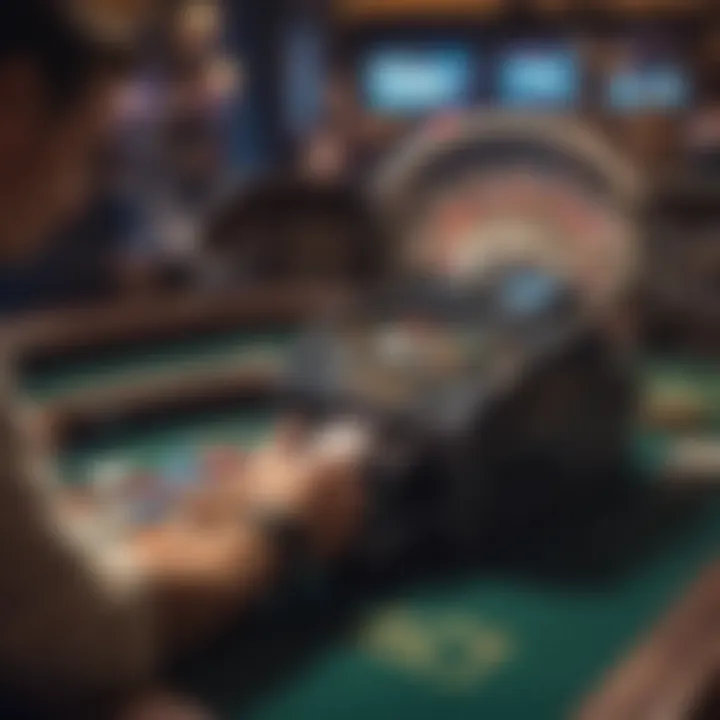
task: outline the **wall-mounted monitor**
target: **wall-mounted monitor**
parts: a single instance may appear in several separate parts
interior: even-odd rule
[[[501,49],[498,55],[498,98],[500,105],[511,109],[540,110],[571,110],[578,106],[581,99],[583,72],[580,52],[572,43],[540,42],[513,42]]]
[[[672,112],[686,108],[692,103],[693,85],[690,71],[669,45],[662,42],[638,39],[619,42],[612,52],[605,76],[603,98],[605,109],[617,114]]]
[[[477,60],[471,48],[462,44],[442,45],[390,45],[371,47],[361,59],[360,68],[362,94],[369,110],[379,114],[406,116],[421,115],[447,109],[463,108],[472,104],[477,66]]]

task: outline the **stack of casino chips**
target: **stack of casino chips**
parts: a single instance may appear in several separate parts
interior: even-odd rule
[[[652,456],[652,470],[666,477],[689,481],[712,482],[720,478],[720,368],[701,366],[697,363],[672,363],[648,372],[642,387],[639,424],[640,435],[648,456]]]

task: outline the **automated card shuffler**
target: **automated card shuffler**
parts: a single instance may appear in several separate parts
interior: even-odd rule
[[[425,544],[472,548],[498,526],[518,529],[577,507],[616,486],[623,476],[632,407],[632,376],[626,358],[588,318],[572,291],[560,280],[533,268],[508,268],[477,285],[460,286],[445,281],[423,282],[379,295],[320,323],[301,340],[291,363],[289,386],[291,402],[322,425],[329,420],[349,419],[366,425],[374,437],[374,447],[366,474],[373,509],[364,551],[378,563]]]

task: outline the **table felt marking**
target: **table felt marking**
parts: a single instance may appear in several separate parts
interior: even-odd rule
[[[432,683],[437,691],[454,694],[476,692],[479,686],[489,681],[515,658],[517,651],[516,642],[508,633],[493,626],[479,616],[459,610],[446,610],[421,613],[412,609],[390,608],[382,610],[371,618],[360,632],[359,643],[361,650],[376,661],[426,682]]]

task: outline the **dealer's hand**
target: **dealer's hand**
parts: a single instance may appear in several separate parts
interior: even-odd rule
[[[362,494],[359,479],[361,463],[368,444],[359,429],[335,426],[319,434],[307,435],[293,423],[282,427],[270,442],[244,459],[225,481],[210,487],[199,503],[185,509],[184,514],[147,533],[139,533],[131,539],[128,550],[135,556],[148,585],[148,595],[157,606],[161,644],[170,654],[193,647],[195,642],[217,630],[247,602],[265,593],[275,579],[284,559],[265,529],[255,518],[276,515],[298,525],[305,535],[309,551],[321,558],[329,558],[347,547],[362,518]]]
[[[301,524],[307,536],[311,549],[323,557],[333,556],[343,549],[358,529],[362,518],[363,500],[359,479],[361,463],[368,449],[369,441],[365,432],[356,426],[334,425],[309,435],[302,426],[290,421],[281,426],[273,440],[255,454],[249,457],[240,482],[248,509],[273,512],[293,518]]]
[[[287,421],[281,425],[272,439],[255,452],[237,456],[235,466],[227,468],[227,477],[201,485],[190,493],[174,515],[179,520],[212,530],[228,525],[236,525],[244,515],[276,515],[290,519],[299,524],[307,535],[311,549],[323,556],[331,556],[342,549],[358,527],[362,516],[362,495],[359,479],[361,462],[370,445],[366,433],[356,426],[338,424],[327,427],[320,432],[310,433],[297,422]]]

